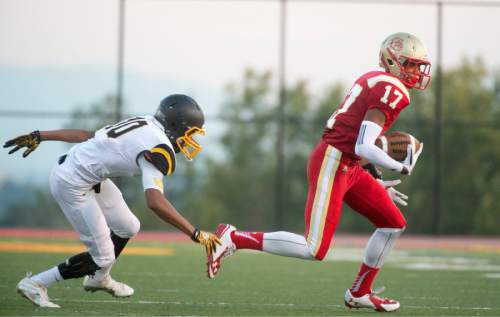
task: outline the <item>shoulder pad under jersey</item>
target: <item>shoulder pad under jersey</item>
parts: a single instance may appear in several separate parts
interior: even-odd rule
[[[174,172],[176,163],[175,158],[175,154],[173,150],[168,145],[164,144],[158,144],[150,150],[143,152],[145,159],[155,166],[159,170],[165,175],[170,175]]]

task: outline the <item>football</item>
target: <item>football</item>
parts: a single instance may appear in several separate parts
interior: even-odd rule
[[[421,145],[420,141],[413,136],[407,133],[399,131],[395,131],[385,135],[383,135],[377,138],[375,144],[377,146],[383,150],[392,158],[400,162],[404,161],[406,157],[407,153],[407,144],[413,144],[418,152]]]

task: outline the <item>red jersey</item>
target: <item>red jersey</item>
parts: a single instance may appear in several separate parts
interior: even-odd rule
[[[409,92],[405,85],[396,77],[387,72],[379,71],[373,71],[365,74],[356,80],[356,81],[340,106],[332,115],[328,120],[322,137],[325,142],[333,146],[345,154],[349,157],[359,160],[361,158],[355,154],[355,146],[361,124],[367,111],[374,108],[379,109],[385,116],[385,123],[382,132],[382,134],[389,129],[397,118],[402,109],[409,105],[410,101],[410,97]]]

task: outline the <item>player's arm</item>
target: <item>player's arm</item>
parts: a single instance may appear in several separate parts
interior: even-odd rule
[[[61,129],[63,130],[40,131],[40,135],[41,141],[61,141],[71,143],[76,143],[83,142],[89,139],[94,137],[95,133],[94,131],[81,130],[77,129]]]
[[[207,254],[211,254],[216,249],[216,244],[220,244],[219,238],[211,233],[200,230],[196,228],[176,210],[176,209],[163,194],[163,180],[164,174],[154,165],[141,154],[138,159],[138,163],[141,169],[143,185],[145,192],[145,197],[147,205],[157,216],[167,223],[172,225],[190,237],[194,241],[199,243],[205,246]]]
[[[23,153],[23,157],[27,156],[37,148],[41,141],[46,141],[50,140],[57,141],[62,141],[70,143],[76,143],[86,141],[94,136],[94,132],[90,131],[83,130],[79,130],[63,129],[64,130],[41,131],[36,130],[28,134],[19,136],[10,140],[6,141],[3,147],[5,148],[15,146],[14,148],[9,151],[9,155],[24,147],[28,149]]]
[[[373,164],[404,174],[408,174],[409,171],[405,165],[393,159],[381,149],[374,144],[377,138],[382,132],[385,121],[385,115],[381,110],[374,108],[368,110],[361,124],[355,148],[356,154]]]

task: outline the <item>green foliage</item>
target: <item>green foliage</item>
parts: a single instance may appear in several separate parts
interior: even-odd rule
[[[179,164],[173,177],[166,179],[166,195],[183,214],[197,226],[209,229],[221,222],[228,222],[249,230],[286,229],[300,233],[304,231],[303,216],[307,192],[306,166],[309,154],[320,138],[326,121],[342,102],[348,87],[338,83],[326,88],[314,97],[305,81],[291,82],[285,92],[285,175],[284,224],[280,229],[274,226],[276,200],[275,191],[277,164],[276,153],[278,117],[277,112],[278,94],[273,84],[275,80],[271,71],[246,70],[241,79],[227,85],[227,95],[221,108],[220,119],[225,129],[219,141],[224,155],[214,155],[206,160]],[[424,151],[412,176],[403,178],[403,184],[397,188],[410,196],[409,207],[400,207],[408,221],[408,233],[434,233],[434,220],[439,220],[438,229],[443,234],[500,234],[498,222],[500,202],[500,71],[492,74],[478,58],[473,60],[465,59],[457,67],[443,71],[443,110],[440,207],[437,218],[433,208],[435,164],[435,109],[436,83],[431,84],[426,91],[411,91],[412,104],[403,111],[392,130],[407,131],[425,143]],[[33,190],[37,203],[32,203],[30,199],[21,200],[2,214],[1,225],[33,225],[62,226],[59,221],[43,218],[15,217],[20,213],[38,207],[48,210],[55,207],[46,189]],[[114,109],[115,99],[108,96],[87,108],[79,107],[66,127],[92,130],[114,121],[110,110]],[[162,229],[166,226],[145,207],[140,178],[123,180],[118,184],[131,208],[141,220],[143,229]],[[338,231],[371,231],[373,225],[345,206]],[[401,177],[386,171],[386,179]]]
[[[209,159],[206,165],[206,181],[195,204],[196,208],[200,213],[207,214],[204,218],[207,227],[212,227],[222,220],[251,227],[262,224],[262,219],[269,219],[269,212],[273,205],[274,145],[274,126],[272,121],[274,114],[274,106],[272,102],[271,75],[268,71],[261,74],[248,70],[244,75],[241,85],[231,85],[227,86],[228,98],[222,108],[221,118],[225,123],[226,131],[222,137],[221,142],[224,149],[224,156],[222,160]]]
[[[500,180],[499,164],[500,158],[500,132],[500,75],[493,76],[486,70],[480,58],[472,61],[465,59],[460,66],[443,73],[443,111],[441,171],[441,194],[437,228],[441,233],[456,234],[500,234],[500,227],[497,221],[500,202],[498,191]],[[222,221],[230,222],[248,229],[266,229],[272,226],[274,215],[274,186],[276,171],[275,133],[278,120],[274,114],[269,101],[275,99],[276,93],[271,87],[272,76],[269,72],[257,73],[248,69],[240,84],[230,85],[228,101],[222,109],[228,128],[221,141],[226,155],[221,161],[209,161],[207,181],[199,205],[212,210],[210,214],[222,217]],[[320,137],[327,119],[343,100],[346,90],[343,86],[338,84],[328,88],[317,100],[312,98],[306,82],[300,81],[290,85],[286,93],[285,158],[285,181],[286,185],[285,204],[285,228],[303,232],[303,213],[307,192],[306,168],[308,155]],[[416,233],[432,233],[434,229],[433,222],[436,218],[433,210],[435,142],[435,84],[424,92],[412,91],[412,105],[405,109],[393,129],[410,132],[425,143],[425,149],[417,168],[411,177],[405,177],[400,189],[410,195],[410,206],[401,208],[408,220],[408,231]],[[345,207],[339,230],[363,231],[372,230],[372,225],[355,213]],[[386,178],[402,176],[386,172]]]
[[[497,221],[500,202],[498,191],[500,180],[500,148],[496,145],[500,144],[500,120],[499,116],[500,102],[498,96],[499,78],[489,74],[480,59],[472,60],[464,59],[461,65],[443,73],[443,114],[441,170],[441,204],[438,227],[440,232],[451,234],[477,234],[481,233],[500,234],[500,228]],[[424,152],[413,175],[405,180],[404,190],[410,194],[410,212],[406,213],[410,224],[409,230],[415,232],[430,232],[433,219],[433,198],[435,166],[434,107],[435,85],[431,85],[430,91],[413,93],[412,107],[404,111],[395,128],[410,132],[425,143]]]
[[[18,196],[18,199],[12,199],[12,203],[6,206],[5,211],[1,213],[0,222],[2,226],[11,227],[21,226],[24,227],[61,227],[70,228],[69,224],[52,197],[46,188],[42,188],[27,184],[14,184],[6,182],[0,186],[0,191],[2,195],[8,195],[12,197]]]

